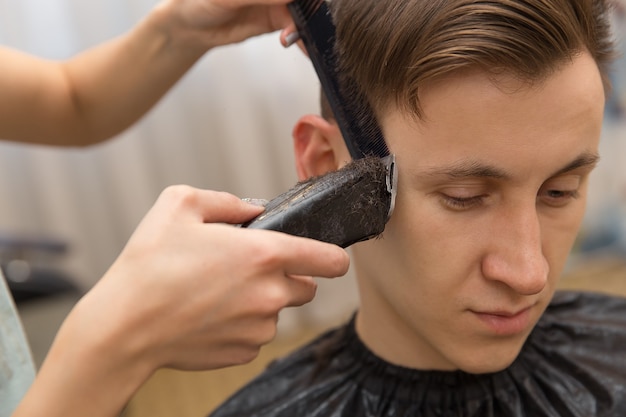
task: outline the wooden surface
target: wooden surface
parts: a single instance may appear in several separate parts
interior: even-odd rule
[[[203,417],[248,381],[263,370],[270,361],[289,352],[320,333],[323,329],[303,329],[300,334],[289,337],[278,337],[275,341],[263,348],[259,357],[250,364],[216,371],[192,373],[169,370],[160,371],[138,392],[129,405],[124,417]],[[603,259],[576,266],[575,271],[567,274],[560,280],[559,287],[563,289],[578,289],[613,293],[626,296],[626,264],[625,260]]]

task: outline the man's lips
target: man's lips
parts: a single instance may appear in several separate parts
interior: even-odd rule
[[[498,335],[507,336],[518,334],[523,332],[529,328],[531,319],[531,310],[532,306],[514,311],[501,310],[485,311],[471,311],[490,331]]]

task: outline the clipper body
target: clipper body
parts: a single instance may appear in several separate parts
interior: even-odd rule
[[[356,160],[342,169],[299,183],[293,188],[270,201],[266,206],[266,211],[243,227],[280,231],[298,236],[311,238],[338,245],[345,248],[353,244],[379,235],[383,231],[391,212],[395,198],[395,185],[396,171],[394,158],[390,156],[384,159],[373,157]]]

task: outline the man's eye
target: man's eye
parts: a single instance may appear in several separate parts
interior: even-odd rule
[[[537,195],[537,202],[545,205],[548,207],[552,207],[559,208],[567,205],[580,197],[580,190],[585,176],[576,174],[568,174],[550,180],[543,184]]]
[[[465,197],[456,197],[444,194],[441,194],[441,200],[443,205],[448,208],[457,211],[462,211],[471,209],[477,207],[483,203],[484,196],[480,195],[479,196]]]
[[[578,190],[562,190],[550,189],[539,193],[538,197],[544,202],[549,205],[555,207],[559,207],[564,206],[574,200],[580,197]]]

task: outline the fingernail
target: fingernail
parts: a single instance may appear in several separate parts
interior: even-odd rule
[[[267,205],[268,201],[269,200],[262,199],[244,198],[241,200],[249,204],[257,206],[264,207]]]
[[[285,48],[289,47],[295,43],[300,39],[300,35],[299,32],[295,31],[288,34],[285,38]]]

